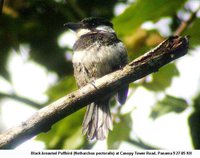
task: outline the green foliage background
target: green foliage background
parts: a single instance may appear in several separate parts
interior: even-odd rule
[[[4,5],[0,19],[0,76],[10,82],[10,75],[7,70],[8,58],[12,49],[19,50],[20,45],[27,44],[30,46],[30,54],[29,58],[44,67],[49,71],[56,73],[59,77],[58,82],[49,88],[46,93],[50,99],[46,104],[55,100],[63,96],[76,89],[77,89],[73,75],[72,63],[64,57],[66,53],[72,53],[72,49],[67,47],[63,48],[59,47],[57,40],[61,34],[67,31],[63,24],[70,21],[78,21],[85,17],[93,16],[104,17],[111,20],[118,35],[127,47],[130,60],[132,60],[158,44],[166,38],[157,30],[145,30],[140,26],[147,21],[156,22],[164,18],[168,18],[172,20],[171,25],[162,27],[169,27],[172,33],[177,29],[181,21],[177,14],[180,10],[185,12],[191,14],[190,10],[185,9],[186,3],[190,0],[151,0],[147,1],[141,0],[136,0],[131,3],[126,0],[117,1],[113,0],[102,1],[94,0],[31,0],[27,1],[23,0],[5,0]],[[51,130],[47,133],[40,134],[37,138],[45,143],[47,149],[90,149],[96,142],[88,142],[85,137],[81,135],[81,125],[84,113],[84,108],[54,125]],[[184,98],[179,98],[164,93],[164,92],[171,84],[173,78],[179,76],[179,72],[176,66],[176,64],[172,63],[160,69],[159,72],[151,75],[152,81],[147,83],[145,79],[140,82],[131,84],[132,89],[142,86],[154,93],[163,92],[165,96],[162,100],[158,100],[151,113],[150,117],[155,119],[167,113],[171,112],[180,113],[190,107]],[[142,148],[149,149],[154,147],[140,142],[135,143],[135,140],[130,140],[131,127],[134,122],[130,117],[131,113],[120,115],[120,108],[114,117],[118,117],[120,121],[114,121],[114,130],[108,135],[107,144],[109,149],[117,149],[122,142],[129,142]],[[197,95],[191,105],[195,109],[191,115],[188,122],[191,132],[191,137],[195,148],[200,150],[200,138],[199,134],[200,128],[200,95]],[[186,29],[183,33],[191,36],[190,43],[190,47],[193,48],[200,45],[200,19],[196,18],[191,26]],[[118,16],[114,15],[114,9],[118,4],[123,4],[128,6],[126,10]],[[0,99],[4,99],[6,96],[0,93]],[[28,105],[33,107],[33,104]]]

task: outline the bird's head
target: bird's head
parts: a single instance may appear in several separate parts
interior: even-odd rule
[[[109,32],[114,33],[113,27],[112,23],[107,20],[107,19],[96,17],[88,17],[90,18],[86,18],[81,21],[76,23],[70,22],[65,24],[64,26],[65,26],[74,31],[74,33],[75,31],[78,37],[79,37],[86,34],[96,32]]]

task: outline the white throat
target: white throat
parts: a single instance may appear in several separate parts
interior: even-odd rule
[[[88,33],[92,31],[88,29],[80,29],[76,32],[78,33],[76,33],[78,38],[83,35]]]
[[[104,32],[114,33],[114,31],[111,27],[103,25],[96,27],[96,30]],[[79,29],[76,34],[77,34],[77,38],[80,38],[81,36],[89,33],[92,32],[90,29],[87,29],[83,28],[85,29]]]
[[[97,30],[102,31],[113,33],[114,33],[114,31],[111,27],[103,25],[99,26],[95,29]]]

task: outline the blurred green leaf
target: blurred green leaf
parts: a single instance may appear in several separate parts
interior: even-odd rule
[[[108,138],[107,141],[108,149],[118,149],[120,145],[122,142],[123,141],[127,140],[129,137],[131,130],[132,124],[131,113],[126,113],[128,114],[122,115],[120,117],[120,122],[116,122],[113,127],[114,127],[113,131],[109,132]]]
[[[7,70],[6,66],[8,57],[9,56],[9,52],[7,51],[0,51],[0,75],[5,78],[5,79],[9,81],[10,79],[10,75]],[[1,48],[1,43],[0,46]]]
[[[177,11],[177,10],[183,6],[186,1],[187,0],[175,0],[177,1],[170,0],[172,1],[166,0],[154,0],[148,1],[140,0],[136,0],[136,2],[135,2],[129,7],[120,15],[114,18],[113,21],[115,28],[115,29],[120,36],[129,34],[130,33],[136,30],[140,25],[146,21],[152,21],[154,22],[162,18],[163,17],[174,15]]]
[[[194,105],[193,106],[195,111],[200,112],[200,94],[199,94],[195,97],[194,101]]]
[[[85,138],[84,140],[84,136],[82,136],[82,128],[80,125],[80,128],[76,130],[73,134],[71,134],[70,138],[66,139],[63,145],[63,148],[66,149],[76,149],[80,147],[84,144]]]
[[[166,114],[170,112],[174,112],[179,113],[185,110],[188,106],[188,105],[185,99],[181,98],[173,97],[175,96],[166,95],[164,99],[160,101],[157,102],[156,106],[154,106],[150,115],[151,118],[156,119],[156,118]]]
[[[197,97],[195,97],[193,105],[194,109],[193,113],[189,116],[188,120],[189,128],[190,126],[190,131],[192,139],[192,142],[195,149],[200,149],[200,133],[199,135],[200,131],[200,92],[198,96],[197,94]]]
[[[160,69],[159,70],[159,71],[153,74],[151,74],[152,80],[148,82],[148,81],[143,83],[143,86],[150,90],[155,91],[162,91],[166,89],[168,87],[169,87],[172,81],[173,77],[178,76],[179,74],[178,70],[175,65],[176,64],[173,63],[169,64],[165,66]]]
[[[200,149],[200,112],[194,112],[189,116],[188,121],[190,129],[191,136],[192,138],[192,142],[195,149]]]
[[[200,30],[199,32],[200,26],[200,19],[196,19],[191,25],[188,29],[188,30],[185,31],[184,34],[187,35],[191,36],[190,41],[190,46],[193,46],[200,45]]]
[[[77,112],[71,115],[55,124],[49,132],[40,134],[37,137],[37,139],[43,141],[48,149],[78,149],[84,142],[84,137],[81,133],[81,127],[83,119],[83,117],[85,109],[82,109]]]
[[[49,102],[51,102],[59,98],[64,96],[73,91],[77,88],[76,83],[76,82],[73,76],[68,76],[64,78],[58,82],[54,85],[49,88],[47,92],[47,94],[49,98]]]
[[[130,34],[124,38],[124,42],[128,51],[128,56],[130,60],[132,60],[138,57],[143,54],[147,51],[149,50],[160,43],[165,39],[162,37],[161,36],[157,30],[148,30],[150,31],[140,28],[133,32],[135,33]]]

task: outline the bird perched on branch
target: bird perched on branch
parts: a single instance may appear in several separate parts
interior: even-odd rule
[[[73,47],[74,54],[72,59],[74,70],[74,75],[78,85],[78,87],[84,87],[87,83],[91,83],[95,80],[103,76],[119,69],[126,65],[128,61],[127,58],[127,52],[125,48],[123,43],[118,39],[114,30],[112,23],[103,18],[92,17],[86,18],[79,22],[75,23],[70,22],[64,25],[76,32],[77,39]],[[96,101],[87,106],[87,108],[82,126],[83,130],[83,134],[87,134],[88,138],[91,139],[103,140],[107,137],[109,130],[112,130],[113,125],[112,121],[112,117],[110,112],[109,101],[112,96],[103,96],[100,98],[96,98]],[[120,104],[124,104],[126,100],[127,96],[128,89],[128,85],[124,85],[124,86],[120,88],[116,95],[117,100]]]

